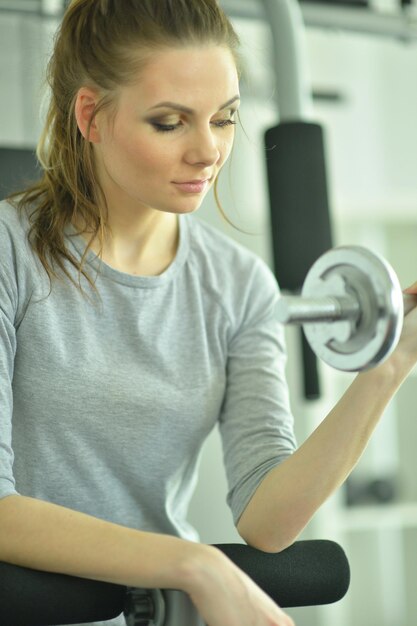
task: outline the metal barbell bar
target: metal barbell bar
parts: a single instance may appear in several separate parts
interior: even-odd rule
[[[404,316],[417,305],[417,296],[403,294],[398,278],[390,264],[380,255],[360,246],[342,246],[330,250],[320,257],[309,270],[301,291],[301,296],[284,296],[279,299],[276,310],[278,320],[282,323],[302,325],[307,339],[313,350],[324,362],[337,369],[347,371],[363,371],[376,366],[388,357],[396,347],[401,333]]]

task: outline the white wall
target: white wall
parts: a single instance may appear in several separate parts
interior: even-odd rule
[[[44,91],[43,80],[43,73],[51,43],[51,37],[56,27],[56,21],[49,19],[41,22],[38,18],[9,13],[0,13],[0,141],[1,145],[16,146],[32,146],[36,144],[41,128],[41,109]]]

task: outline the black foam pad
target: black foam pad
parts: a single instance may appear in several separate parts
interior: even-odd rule
[[[120,615],[123,610],[126,588],[122,586],[99,582],[58,574],[37,571],[0,562],[0,624],[6,626],[55,626],[59,624],[74,624],[88,622],[109,620]]]
[[[300,290],[309,269],[318,257],[332,246],[323,131],[320,125],[308,122],[295,121],[282,123],[266,131],[265,136],[266,160],[268,180],[275,274],[282,289],[295,292]]]
[[[329,209],[324,139],[322,127],[315,123],[300,121],[287,121],[279,124],[265,132],[266,159],[270,205],[273,253],[275,274],[281,289],[296,293],[300,291],[308,271],[319,256],[332,247],[331,223]],[[304,394],[307,399],[317,399],[320,395],[320,389],[316,358],[302,332],[303,374]]]
[[[329,604],[340,600],[346,593],[350,584],[350,570],[347,558],[343,550],[337,543],[326,540],[298,541],[285,550],[277,554],[265,553],[250,547],[238,544],[219,544],[218,548],[222,551],[277,603],[282,607],[292,607]]]
[[[58,574],[37,571],[0,562],[0,624],[6,626],[56,626],[62,624],[75,624],[109,620],[122,614],[126,598],[127,587]],[[349,564],[342,548],[334,542],[323,540],[297,542],[287,549],[277,554],[265,553],[242,544],[220,544],[216,546],[222,551],[282,607],[290,607],[333,603],[344,596],[349,586],[350,578]]]
[[[41,177],[41,172],[34,149],[9,147],[0,147],[0,200],[15,191],[19,191],[27,186]]]

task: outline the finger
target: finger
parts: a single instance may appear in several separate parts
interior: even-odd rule
[[[417,294],[417,281],[410,286],[404,290],[403,289],[403,293],[413,294]]]

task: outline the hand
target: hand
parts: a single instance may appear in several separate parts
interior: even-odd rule
[[[415,301],[414,308],[405,311],[403,326],[401,336],[398,344],[392,356],[397,368],[400,363],[405,363],[407,371],[417,363],[417,282],[404,290],[404,294],[412,296]]]
[[[411,309],[417,306],[417,282],[412,285],[403,291],[404,297],[404,306],[405,310],[404,315],[406,316]]]
[[[401,340],[405,339],[408,340],[410,339],[409,335],[411,335],[411,338],[415,340],[417,339],[416,326],[417,298],[417,282],[404,290],[405,298],[405,306],[403,330],[401,337]]]
[[[202,546],[204,550],[204,557],[199,559],[200,566],[193,576],[187,591],[201,616],[208,626],[295,626],[293,620],[280,609],[271,598],[264,593],[249,577],[236,566],[219,550],[210,546]]]

